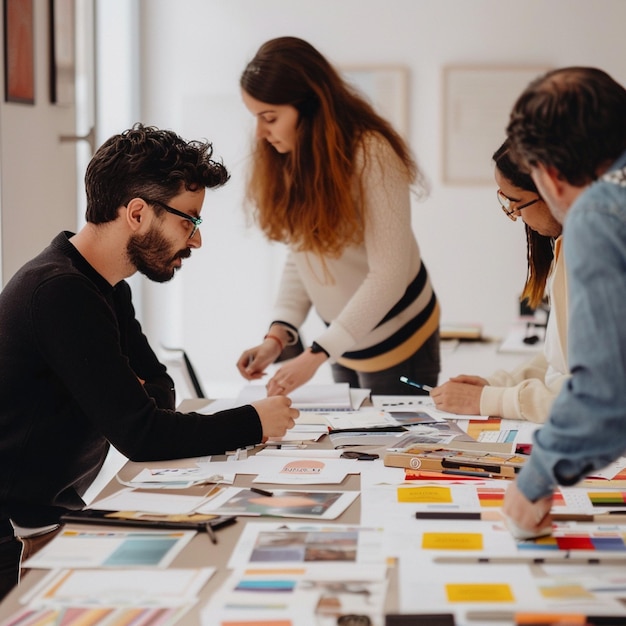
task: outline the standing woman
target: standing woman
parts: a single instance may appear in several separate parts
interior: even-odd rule
[[[289,247],[272,322],[262,343],[242,353],[237,365],[242,375],[249,380],[261,378],[267,366],[279,359],[285,348],[298,342],[298,330],[313,305],[327,328],[300,354],[282,365],[267,384],[268,395],[287,394],[310,380],[321,364],[330,359],[335,382],[348,382],[351,387],[370,388],[374,394],[409,394],[413,388],[399,382],[401,374],[426,385],[436,386],[440,367],[439,344],[439,306],[411,226],[410,186],[422,184],[420,174],[405,142],[386,120],[380,117],[360,94],[350,86],[315,48],[299,38],[283,37],[265,42],[245,69],[240,80],[243,102],[256,119],[256,141],[246,195],[254,208],[256,220],[269,240],[286,243]]]

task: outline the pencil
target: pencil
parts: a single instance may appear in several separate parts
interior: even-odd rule
[[[558,626],[562,624],[569,626],[581,625],[582,626],[608,626],[613,625],[620,626],[624,624],[625,616],[614,616],[608,615],[590,616],[578,614],[543,613],[516,613],[505,611],[468,611],[466,616],[469,621],[478,621],[482,622],[489,621],[504,621],[516,624],[516,626],[528,625],[539,626]]]
[[[217,544],[218,543],[216,534],[215,533],[209,521],[205,526],[205,530],[208,536],[213,544]]]

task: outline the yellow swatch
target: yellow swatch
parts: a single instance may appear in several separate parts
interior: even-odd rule
[[[398,502],[413,503],[449,503],[453,502],[450,487],[440,487],[432,486],[414,487],[406,488],[402,487],[398,488]]]
[[[445,550],[483,550],[483,537],[481,533],[447,533],[427,532],[423,534],[422,545],[422,549]]]
[[[545,598],[554,599],[573,599],[582,598],[591,599],[595,596],[579,584],[571,584],[567,585],[561,585],[546,587],[541,587],[539,590],[540,594]]]
[[[469,583],[465,584],[447,584],[445,587],[448,601],[461,603],[474,602],[494,603],[501,602],[514,602],[514,597],[509,585],[501,583],[481,583],[473,584]]]

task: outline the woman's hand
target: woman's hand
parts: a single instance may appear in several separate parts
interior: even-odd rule
[[[321,364],[328,358],[324,352],[312,353],[309,348],[297,357],[289,361],[279,369],[269,381],[266,386],[268,396],[279,395],[287,395],[295,389],[301,386],[310,380],[314,375]]]
[[[255,380],[259,379],[265,375],[265,369],[277,359],[281,352],[281,347],[277,342],[267,337],[263,343],[253,348],[244,351],[237,362],[237,367],[242,376],[248,380]]]
[[[437,409],[451,413],[465,415],[480,415],[480,400],[483,387],[489,384],[487,380],[476,376],[469,376],[463,375],[452,378],[447,382],[433,389],[430,393]]]

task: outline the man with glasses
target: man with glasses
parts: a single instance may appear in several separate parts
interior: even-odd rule
[[[213,160],[211,143],[187,142],[174,133],[138,125],[109,139],[95,154],[86,171],[87,223],[77,234],[62,231],[42,253],[22,267],[0,293],[0,599],[18,582],[20,558],[27,556],[51,538],[63,512],[84,507],[82,496],[100,471],[111,444],[133,461],[152,461],[210,455],[257,443],[270,436],[282,436],[299,415],[285,396],[268,397],[250,405],[210,415],[176,412],[174,384],[147,341],[136,318],[127,279],[137,271],[158,282],[169,281],[185,259],[201,245],[200,216],[206,189],[222,186],[229,178],[225,166]]]
[[[563,247],[565,256],[569,294],[569,364],[571,375],[554,402],[548,421],[535,433],[531,456],[506,493],[503,509],[512,532],[520,537],[550,533],[553,490],[558,485],[572,485],[626,453],[626,325],[623,320],[626,303],[626,89],[600,69],[581,67],[571,67],[550,72],[531,83],[518,99],[511,114],[507,132],[516,161],[529,172],[554,216],[564,224]]]

